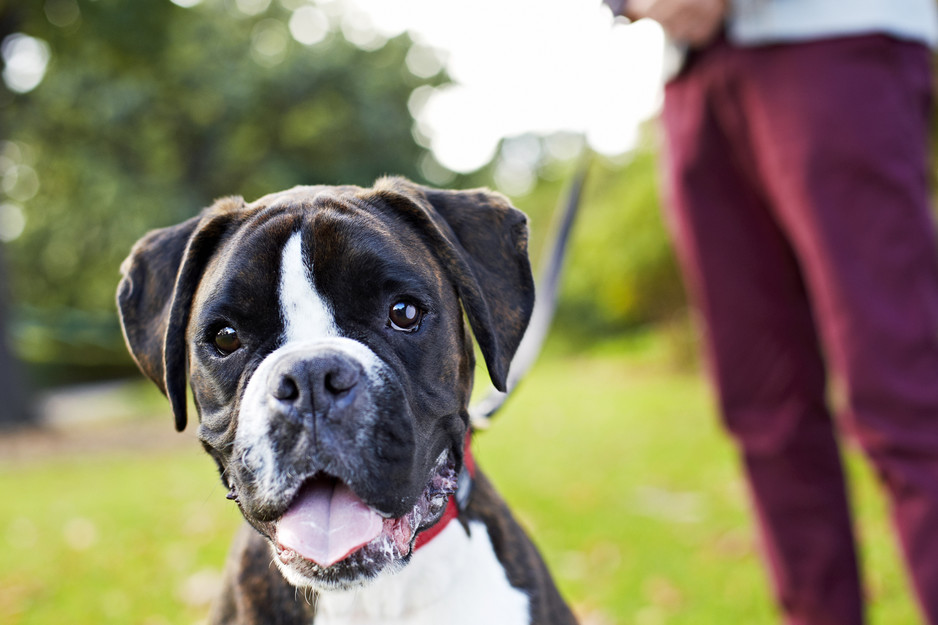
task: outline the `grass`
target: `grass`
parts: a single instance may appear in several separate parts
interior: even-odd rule
[[[673,351],[661,333],[612,339],[585,352],[571,352],[555,341],[490,429],[476,436],[475,454],[541,548],[561,588],[583,619],[592,624],[768,624],[778,622],[767,590],[733,450],[717,424],[706,386],[691,368],[673,366]],[[7,625],[137,623],[147,625],[196,623],[204,619],[239,515],[220,487],[213,465],[188,431],[177,448],[133,454],[110,452],[7,465],[0,462],[0,620]],[[848,452],[874,625],[911,625],[919,622],[900,568],[879,491],[864,463]]]

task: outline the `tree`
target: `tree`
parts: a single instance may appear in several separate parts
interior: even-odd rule
[[[42,82],[28,93],[0,92],[0,127],[18,165],[33,170],[38,181],[34,194],[17,202],[25,218],[25,230],[8,247],[13,293],[19,307],[19,345],[33,361],[48,359],[85,366],[128,362],[112,310],[118,267],[134,241],[149,229],[182,221],[219,196],[239,194],[249,199],[296,184],[329,183],[369,184],[385,172],[421,179],[417,164],[424,151],[413,138],[407,102],[414,87],[446,78],[418,79],[407,71],[403,60],[412,42],[404,35],[370,51],[351,44],[333,29],[316,45],[301,45],[291,36],[289,22],[294,12],[274,3],[255,15],[247,15],[230,0],[207,0],[188,10],[165,0],[120,3],[115,0],[12,0],[1,10],[0,24],[47,42],[52,56]]]

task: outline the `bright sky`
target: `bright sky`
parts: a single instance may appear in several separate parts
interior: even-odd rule
[[[346,6],[343,31],[349,35],[348,21],[365,31],[376,30],[387,37],[407,30],[418,43],[438,51],[455,85],[414,95],[410,103],[421,134],[425,135],[437,160],[451,170],[463,172],[473,171],[491,161],[500,139],[530,133],[545,135],[564,131],[584,135],[592,148],[610,156],[628,151],[635,143],[638,125],[658,111],[661,98],[663,34],[658,26],[648,21],[628,25],[614,22],[610,11],[598,0],[476,0],[469,2],[439,0],[319,0],[318,5],[326,10],[339,3]],[[430,50],[417,48],[408,60],[413,71],[425,62],[431,71],[435,57]],[[559,157],[569,147],[555,141]]]

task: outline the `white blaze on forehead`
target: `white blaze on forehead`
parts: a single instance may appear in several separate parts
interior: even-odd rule
[[[304,260],[302,250],[302,234],[298,232],[291,236],[283,249],[280,285],[280,303],[284,326],[284,342],[307,341],[339,336],[333,313],[328,304],[314,286],[312,276],[312,263],[307,264]]]

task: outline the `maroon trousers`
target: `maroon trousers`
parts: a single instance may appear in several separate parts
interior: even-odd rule
[[[826,371],[842,383],[845,409],[837,424],[855,436],[883,480],[916,593],[930,624],[938,624],[938,254],[929,203],[927,150],[931,94],[930,52],[924,46],[881,36],[860,36],[805,43],[741,49],[721,41],[690,59],[688,67],[667,86],[663,117],[667,141],[668,215],[689,290],[703,317],[708,358],[726,425],[739,445],[778,600],[789,624],[853,625],[865,621],[852,526],[836,434],[826,396]]]

